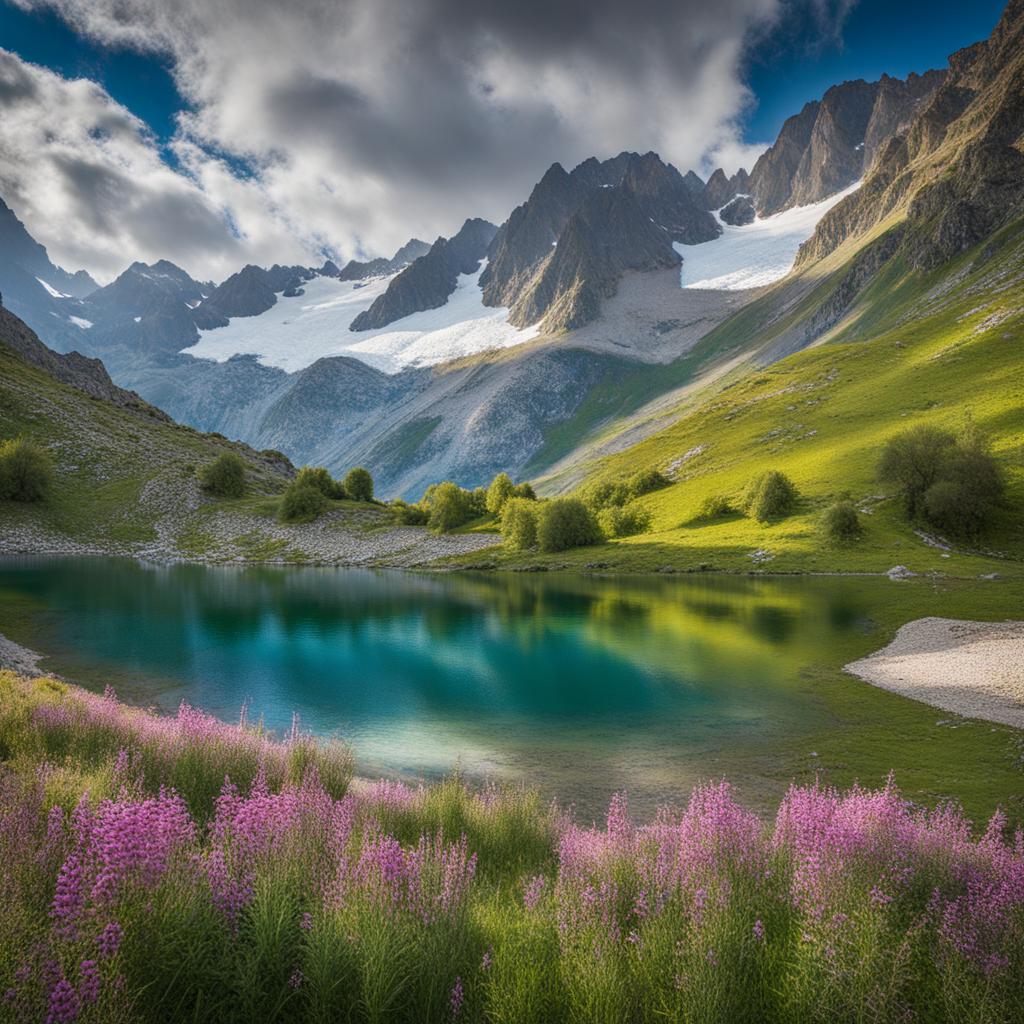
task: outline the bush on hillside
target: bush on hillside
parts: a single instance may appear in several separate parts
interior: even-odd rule
[[[501,533],[505,545],[512,550],[523,551],[535,547],[537,543],[537,524],[539,503],[528,498],[512,497],[504,503],[501,518]]]
[[[732,499],[724,494],[706,496],[698,511],[696,519],[709,521],[726,517],[736,512],[735,506]]]
[[[594,485],[584,491],[581,497],[585,504],[595,511],[599,511],[606,508],[625,506],[633,495],[628,484],[621,481],[615,482],[605,481]]]
[[[211,463],[201,469],[199,475],[200,484],[207,493],[219,497],[235,498],[243,496],[245,489],[245,471],[244,464],[239,456],[232,452],[224,452]]]
[[[895,487],[903,500],[907,514],[911,518],[915,518],[923,512],[924,496],[930,487],[938,481],[941,466],[946,455],[956,445],[956,438],[952,432],[929,426],[918,426],[894,436],[885,444],[878,468],[878,476],[882,481]]]
[[[323,467],[304,466],[299,471],[294,481],[299,484],[312,486],[321,492],[327,499],[342,499],[346,497],[346,493],[342,483],[333,479],[327,469]]]
[[[524,498],[528,501],[537,501],[537,493],[526,479],[521,483],[512,488],[512,498]]]
[[[537,522],[537,542],[543,552],[554,552],[601,543],[604,538],[594,513],[583,501],[575,498],[558,498],[539,504]]]
[[[302,523],[314,521],[327,508],[328,500],[320,489],[310,484],[294,480],[286,489],[282,497],[279,509],[279,519],[286,523]]]
[[[474,518],[472,494],[451,481],[444,481],[428,489],[429,497],[425,496],[425,500],[430,509],[428,524],[431,529],[438,533],[450,532]]]
[[[669,486],[673,483],[660,471],[654,468],[641,471],[631,477],[627,485],[630,492],[635,498]]]
[[[798,496],[796,488],[786,475],[775,469],[762,474],[753,481],[748,489],[744,503],[745,510],[760,522],[766,522],[783,517],[791,513],[795,507]]]
[[[0,498],[22,502],[36,502],[44,500],[51,490],[55,474],[52,458],[46,450],[28,439],[19,438],[0,443]]]
[[[486,502],[486,509],[491,515],[499,516],[507,500],[512,497],[515,489],[512,481],[507,473],[501,472],[496,475],[487,489]]]
[[[863,534],[863,528],[856,509],[852,502],[845,500],[840,500],[829,506],[822,515],[821,525],[822,533],[827,540],[833,543],[848,543],[859,539]]]
[[[374,492],[374,485],[372,477],[368,470],[362,467],[355,467],[350,469],[343,482],[343,490],[351,500],[369,502],[373,500]]]
[[[650,511],[638,503],[634,502],[622,507],[612,507],[602,510],[598,515],[598,523],[603,533],[609,537],[624,537],[636,535],[646,532],[650,529],[652,517]]]
[[[969,419],[959,436],[937,428],[917,427],[891,438],[885,447],[879,466],[879,475],[882,480],[896,486],[902,498],[909,519],[920,519],[949,534],[970,538],[976,537],[988,524],[1005,497],[1005,481],[1001,467],[989,450],[987,440]]]
[[[398,522],[404,525],[417,526],[428,524],[430,510],[421,503],[410,504],[401,499],[397,499],[390,504]]]
[[[467,508],[471,519],[484,517],[488,513],[487,504],[487,489],[483,487],[478,487],[470,491],[467,491]]]

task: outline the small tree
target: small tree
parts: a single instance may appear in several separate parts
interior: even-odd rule
[[[47,450],[27,439],[19,438],[0,443],[0,498],[23,502],[37,502],[45,499],[51,490],[55,474],[52,459]]]
[[[582,495],[582,499],[588,506],[596,511],[606,508],[623,506],[634,496],[629,484],[621,481],[617,482],[605,481],[589,487]]]
[[[321,492],[327,499],[343,499],[346,495],[342,482],[333,479],[327,469],[323,467],[304,466],[299,471],[295,479],[296,483],[312,486]]]
[[[908,517],[914,518],[922,512],[925,492],[938,481],[943,461],[956,442],[955,436],[949,431],[927,426],[918,426],[894,436],[885,445],[878,468],[879,479],[896,487],[904,502]]]
[[[307,482],[294,480],[286,489],[282,497],[279,509],[279,518],[283,523],[303,523],[315,520],[327,506],[328,500],[320,489]]]
[[[606,536],[613,537],[622,537],[631,536],[646,532],[650,529],[652,517],[650,511],[635,502],[623,507],[612,507],[602,510],[598,516],[598,522],[601,529]]]
[[[431,489],[429,501],[430,505],[429,527],[436,532],[441,533],[449,532],[467,522],[472,517],[470,493],[453,482],[445,481]]]
[[[537,495],[529,482],[524,481],[516,485],[513,490],[513,496],[532,501],[537,501]]]
[[[834,543],[849,543],[861,537],[863,533],[863,528],[856,509],[852,502],[845,500],[840,500],[829,506],[822,515],[821,528],[824,535],[827,540]]]
[[[390,503],[398,522],[404,525],[426,525],[429,520],[430,510],[421,503],[410,504],[399,498]]]
[[[748,489],[745,501],[745,510],[761,523],[786,516],[794,509],[798,495],[796,488],[786,475],[775,469],[764,473],[754,480]]]
[[[537,522],[539,505],[535,500],[519,497],[512,497],[504,503],[501,518],[501,532],[504,542],[510,549],[521,551],[533,548],[537,542]]]
[[[947,533],[972,539],[982,532],[1003,500],[1005,484],[1001,468],[994,458],[981,446],[963,447],[959,444],[946,453],[938,478],[923,495],[923,513],[928,522]]]
[[[500,516],[505,503],[513,494],[515,489],[512,481],[507,473],[501,472],[496,475],[487,489],[486,502],[486,511],[495,516]]]
[[[537,528],[537,541],[541,551],[552,552],[600,543],[604,539],[594,514],[581,500],[574,498],[558,498],[540,504],[538,511]]]
[[[736,511],[732,499],[725,495],[711,495],[704,499],[699,509],[697,518],[708,521],[719,519],[732,514]]]
[[[244,464],[239,456],[232,452],[224,452],[211,463],[201,469],[199,475],[200,483],[203,489],[214,496],[233,498],[242,497],[245,489],[245,471]]]
[[[372,477],[368,470],[362,467],[355,467],[350,469],[343,482],[344,491],[351,500],[368,502],[373,500],[374,486]]]
[[[653,468],[638,472],[629,480],[628,487],[632,495],[636,497],[670,486],[671,482],[663,473]]]

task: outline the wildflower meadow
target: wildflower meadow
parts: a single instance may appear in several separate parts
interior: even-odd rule
[[[251,721],[228,726],[183,704],[175,717],[160,717],[60,683],[0,676],[0,1021],[54,1023],[147,1021],[512,1022],[723,1022],[1018,1022],[1024,1019],[1024,836],[997,813],[987,825],[971,825],[955,806],[917,807],[902,798],[894,782],[879,790],[792,787],[769,822],[741,807],[724,781],[703,785],[644,825],[631,820],[625,793],[614,797],[602,828],[587,828],[525,789],[471,788],[457,777],[429,787],[353,780],[350,751],[300,733],[274,740]]]

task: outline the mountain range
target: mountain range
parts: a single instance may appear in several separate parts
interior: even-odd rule
[[[552,490],[572,486],[595,458],[651,435],[686,395],[828,339],[864,309],[865,296],[881,302],[893,266],[928,274],[1012,223],[1024,208],[1024,2],[1012,0],[990,39],[953,54],[946,68],[917,75],[837,84],[785,122],[777,138],[748,171],[682,172],[653,153],[589,159],[568,170],[554,163],[501,225],[470,217],[454,235],[428,244],[413,238],[390,257],[318,266],[246,266],[219,284],[195,280],[171,262],[133,263],[108,286],[55,266],[6,205],[0,204],[0,288],[5,306],[32,327],[52,350],[102,360],[113,381],[183,423],[337,470],[356,463],[371,465],[383,494],[418,497],[425,485],[447,476],[474,487],[498,471],[546,477]]]

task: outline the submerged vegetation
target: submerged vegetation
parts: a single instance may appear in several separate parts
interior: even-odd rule
[[[175,718],[160,718],[54,682],[0,675],[0,851],[5,867],[0,888],[0,980],[3,1019],[95,1022],[188,1020],[233,1021],[702,1022],[794,1022],[860,1019],[867,1005],[873,1021],[1011,1022],[1024,1013],[1024,835],[1010,835],[1001,813],[976,831],[954,806],[927,809],[907,803],[892,782],[878,791],[792,787],[769,823],[743,809],[724,782],[696,787],[682,810],[664,809],[650,825],[633,823],[623,794],[613,799],[603,828],[586,828],[525,790],[471,789],[457,778],[426,788],[387,782],[350,785],[351,762],[344,746],[316,744],[297,729],[278,742],[251,724],[224,725],[184,705]]]

